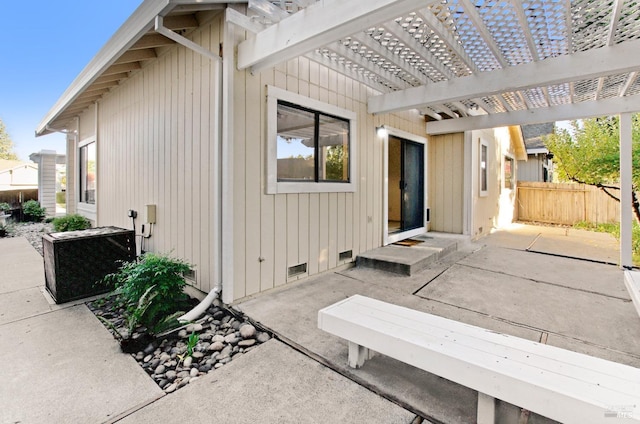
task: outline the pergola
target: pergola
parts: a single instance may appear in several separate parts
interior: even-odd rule
[[[229,27],[247,31],[247,39],[237,46],[237,63],[225,62],[223,74],[229,74],[232,66],[257,72],[301,55],[373,88],[374,94],[368,98],[368,109],[373,115],[416,108],[425,117],[427,134],[443,134],[477,129],[613,115],[621,115],[621,265],[631,267],[631,205],[632,183],[631,114],[640,110],[640,3],[635,0],[244,0],[146,0],[79,75],[38,126],[35,134],[42,135],[67,128],[77,116],[173,43],[181,43],[214,60],[220,60],[217,54],[184,38],[197,26],[202,13],[224,10]]]
[[[238,46],[238,68],[255,72],[303,55],[380,92],[368,99],[368,112],[378,114],[417,108],[424,116],[428,135],[495,127],[557,121],[620,114],[621,177],[621,266],[631,268],[631,197],[632,183],[631,114],[640,110],[640,5],[637,0],[337,0],[249,0],[249,16],[228,12],[227,19],[254,34]]]

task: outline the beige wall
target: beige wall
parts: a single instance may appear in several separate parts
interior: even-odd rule
[[[366,100],[375,92],[363,85],[305,58],[299,58],[255,75],[241,71],[235,73],[234,142],[235,159],[234,164],[234,299],[250,295],[331,269],[353,260],[360,253],[382,245],[383,181],[383,141],[375,133],[375,127],[383,124],[415,134],[424,136],[424,121],[416,112],[407,112],[391,116],[374,116],[367,113]],[[353,193],[281,194],[265,194],[266,106],[266,85],[271,85],[357,113],[358,127],[351,138],[357,147],[357,191]],[[307,262],[307,273],[299,277],[287,278],[287,268]],[[339,252],[352,250],[354,258],[341,262],[338,258]]]
[[[424,120],[415,112],[375,117],[367,113],[366,99],[375,93],[370,89],[311,61],[301,58],[255,75],[236,69],[233,81],[233,232],[233,300],[331,269],[353,260],[359,253],[382,245],[382,177],[383,142],[375,133],[375,127],[382,124],[424,136]],[[215,99],[214,69],[211,61],[179,46],[169,48],[107,96],[98,105],[97,139],[98,155],[98,225],[115,225],[131,229],[131,219],[126,216],[129,209],[138,210],[138,230],[145,219],[145,204],[157,204],[157,223],[145,245],[147,251],[166,252],[195,264],[198,276],[196,287],[203,291],[209,291],[220,274],[215,215],[220,210],[216,180],[219,170],[216,162],[218,143],[213,106]],[[353,193],[287,194],[265,195],[266,107],[266,85],[271,85],[356,112],[358,116],[358,127],[352,136],[357,148],[357,191]],[[222,20],[218,18],[193,34],[194,41],[214,51],[221,42]],[[91,135],[92,114],[89,110],[80,120],[80,141]],[[291,279],[287,278],[287,267],[307,263],[307,274]],[[338,254],[348,250],[354,251],[351,259],[339,262]]]
[[[505,189],[503,179],[504,159],[505,155],[514,155],[508,128],[501,128],[473,131],[469,132],[472,151],[472,201],[473,205],[472,212],[472,221],[471,236],[478,237],[488,234],[491,230],[510,223],[513,219],[516,189]],[[480,169],[479,165],[481,140],[485,140],[488,144],[488,187],[486,196],[480,195],[479,182]],[[517,175],[517,161],[514,160],[514,174]]]
[[[214,153],[219,143],[213,125],[214,117],[212,106],[218,91],[215,84],[214,64],[209,60],[180,46],[172,46],[162,53],[102,100],[98,105],[97,146],[98,164],[97,175],[97,224],[132,228],[132,220],[126,215],[129,208],[138,211],[137,232],[145,221],[145,204],[157,204],[157,223],[153,226],[151,238],[145,240],[145,250],[167,253],[194,263],[197,277],[196,287],[203,291],[211,290],[219,272],[214,230],[214,209],[219,208],[215,180],[218,167],[214,159]],[[220,16],[210,25],[205,26],[191,34],[195,42],[217,51],[220,41]],[[91,110],[80,117],[79,141],[95,135],[90,129],[95,126],[95,110]]]
[[[434,136],[429,136],[428,141],[429,160],[428,164],[429,206],[431,210],[430,223],[430,231],[462,234],[464,230],[463,222],[464,206],[464,133],[459,133]]]

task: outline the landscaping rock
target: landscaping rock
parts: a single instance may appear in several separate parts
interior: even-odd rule
[[[254,326],[249,324],[244,324],[246,325],[242,325],[239,329],[240,335],[243,339],[248,339],[254,337],[256,333],[256,330]]]

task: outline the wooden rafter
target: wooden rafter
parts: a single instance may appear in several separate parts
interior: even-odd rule
[[[348,37],[359,29],[365,28],[373,23],[386,21],[389,15],[407,13],[425,6],[425,0],[353,0],[346,2],[318,2],[301,11],[290,16],[258,33],[253,37],[240,43],[238,47],[238,69],[252,68],[254,72],[312,51],[328,43]],[[436,0],[427,0],[428,4]]]
[[[391,52],[385,47],[371,37],[363,33],[359,33],[352,36],[352,39],[356,41],[366,48],[370,49],[377,54],[401,69],[423,84],[430,82],[427,76],[408,63],[397,55]]]
[[[422,9],[417,12],[417,14],[423,21],[447,46],[452,52],[456,54],[469,69],[474,73],[480,72],[475,63],[465,50],[463,49],[461,44],[456,40],[452,34],[437,18],[434,14],[427,9]]]
[[[638,76],[639,72],[635,71],[629,74],[624,84],[620,87],[619,96],[619,97],[623,97],[626,96],[629,89],[632,85]]]
[[[160,34],[155,33],[151,33],[145,35],[130,48],[130,50],[135,50],[161,47],[174,44],[175,42]]]
[[[123,54],[116,60],[115,64],[119,64],[135,62],[154,59],[157,57],[156,53],[154,49],[145,49],[141,50],[132,50],[128,51]]]
[[[534,41],[522,3],[520,0],[511,0],[511,3],[515,10],[517,15],[520,26],[524,34],[528,48],[532,57],[534,61],[540,60],[539,54]]]
[[[117,74],[120,74],[124,72],[129,72],[141,69],[141,66],[139,62],[128,62],[130,63],[125,63],[113,65],[106,70],[102,75],[105,76]]]
[[[430,51],[410,34],[394,21],[388,22],[382,27],[415,52],[434,68],[448,79],[456,78],[451,70],[447,67]]]
[[[254,12],[269,19],[272,22],[279,22],[290,15],[284,10],[267,0],[249,0],[248,4],[248,8]]]
[[[345,46],[340,42],[330,43],[326,48],[347,59],[360,67],[380,76],[381,78],[385,80],[391,85],[402,89],[410,86],[407,82],[363,57],[355,52],[350,48]]]
[[[608,34],[607,39],[607,45],[611,46],[615,43],[615,38],[622,9],[625,0],[614,0],[613,5],[613,9],[609,26]]]
[[[495,42],[484,22],[482,18],[477,11],[474,5],[468,0],[462,0],[460,1],[463,6],[465,11],[475,27],[502,68],[505,68],[509,66],[497,44]]]

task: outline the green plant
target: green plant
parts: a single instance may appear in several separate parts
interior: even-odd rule
[[[105,277],[105,281],[115,283],[117,294],[125,305],[127,313],[127,322],[130,330],[142,324],[151,333],[162,331],[176,322],[175,314],[182,308],[186,306],[187,295],[182,291],[186,284],[183,274],[191,269],[191,265],[181,260],[162,255],[147,252],[136,261],[124,263],[118,272]]]
[[[9,233],[9,231],[7,225],[3,224],[0,224],[0,238],[6,237]]]
[[[0,212],[6,212],[12,209],[9,203],[4,202],[0,202]]]
[[[66,193],[62,191],[60,192],[56,192],[56,203],[59,204],[63,205],[66,204]]]
[[[53,220],[53,225],[54,231],[59,232],[73,231],[78,230],[82,230],[87,229],[91,227],[91,222],[85,217],[81,215],[77,214],[72,214],[62,217],[58,217]]]
[[[38,201],[34,200],[30,200],[25,202],[23,206],[23,212],[26,218],[31,221],[38,222],[42,221],[46,213],[46,208],[42,207]]]
[[[193,350],[196,346],[199,340],[199,335],[194,332],[192,332],[188,339],[187,346],[187,356],[192,356],[193,354]]]

